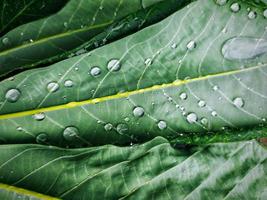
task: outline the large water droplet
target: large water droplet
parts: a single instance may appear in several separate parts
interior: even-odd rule
[[[104,129],[107,131],[111,131],[113,127],[114,126],[110,123],[108,123],[104,125]]]
[[[183,93],[180,94],[180,98],[183,100],[187,99],[187,94],[183,92]]]
[[[159,124],[157,124],[159,129],[162,130],[167,128],[167,125],[165,121],[162,120],[157,123]]]
[[[44,133],[40,133],[36,138],[36,142],[40,144],[44,143],[48,140],[48,136]]]
[[[233,101],[233,102],[236,107],[240,107],[239,108],[244,106],[244,102],[242,98],[240,97],[236,97]]]
[[[189,123],[191,124],[196,122],[198,118],[196,114],[194,113],[189,113],[186,118]]]
[[[63,132],[63,136],[67,141],[71,141],[78,136],[79,132],[77,128],[73,126],[72,126],[65,128]]]
[[[21,94],[19,90],[17,89],[13,89],[15,88],[8,90],[5,95],[5,97],[7,101],[12,103],[17,101],[19,98]]]
[[[107,67],[109,71],[116,71],[120,70],[121,66],[119,60],[117,59],[111,59],[108,63]]]
[[[50,82],[49,84],[48,82],[47,89],[49,92],[56,92],[59,88],[59,84],[55,82]]]
[[[7,45],[9,43],[9,39],[6,37],[2,39],[2,43],[5,45]]]
[[[233,3],[230,7],[231,11],[234,12],[238,12],[240,9],[240,5],[237,3]]]
[[[136,117],[142,117],[144,114],[144,109],[141,107],[135,107],[133,110],[133,115]]]
[[[205,101],[201,100],[198,101],[198,106],[201,107],[205,107],[206,104]]]
[[[116,128],[117,132],[121,134],[124,134],[128,132],[128,126],[125,124],[118,124]]]
[[[67,87],[72,87],[73,85],[73,81],[71,80],[67,80],[64,82],[64,86]]]
[[[258,14],[254,11],[250,11],[248,14],[248,18],[251,19],[255,19],[257,15]]]
[[[230,39],[223,45],[222,49],[222,53],[225,58],[229,60],[234,60],[251,59],[261,55],[267,52],[267,40],[265,39],[260,39],[248,37],[236,37],[231,39]]]
[[[36,121],[40,121],[44,119],[45,117],[45,113],[41,112],[42,113],[37,113],[33,115],[33,119],[38,120]]]
[[[221,6],[225,5],[227,2],[227,0],[216,0],[216,3]]]
[[[101,74],[101,69],[98,67],[97,66],[93,67],[90,71],[90,74],[93,76],[97,76]]]
[[[193,50],[196,46],[196,45],[195,41],[190,41],[187,45],[187,49],[189,50]]]

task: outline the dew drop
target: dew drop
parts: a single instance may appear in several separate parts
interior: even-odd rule
[[[267,40],[265,39],[259,38],[261,39],[256,38],[246,37],[236,37],[226,41],[222,48],[222,53],[224,57],[225,58],[229,60],[235,60],[252,59],[263,54],[267,52]]]
[[[240,10],[240,5],[237,3],[233,3],[230,7],[231,11],[236,13],[237,12]]]
[[[185,100],[187,99],[187,94],[185,93],[181,93],[180,95],[180,99]]]
[[[118,124],[116,128],[117,132],[121,134],[123,134],[127,133],[128,129],[128,126],[125,124]]]
[[[23,129],[23,128],[19,126],[19,127],[16,128],[17,131],[22,131]]]
[[[174,42],[171,46],[172,50],[173,49],[177,48],[177,44],[175,43]]]
[[[206,125],[208,124],[208,122],[207,118],[204,118],[204,117],[200,120],[201,124]]]
[[[216,0],[216,3],[221,6],[225,5],[227,2],[227,0]]]
[[[216,91],[220,88],[216,85],[214,85],[213,88],[214,91]]]
[[[33,41],[33,39],[28,40],[30,41],[31,44]]]
[[[234,99],[233,102],[235,106],[240,108],[244,106],[244,102],[242,98],[238,97]]]
[[[263,12],[263,15],[266,19],[267,17],[267,10],[266,8]]]
[[[91,68],[90,73],[92,76],[97,76],[101,74],[101,69],[100,68],[95,66],[96,67]]]
[[[55,82],[50,82],[49,84],[48,82],[47,89],[49,92],[56,92],[59,88],[59,84]]]
[[[191,124],[196,122],[198,118],[196,114],[194,113],[189,113],[186,118],[189,123]]]
[[[136,117],[142,117],[144,114],[144,109],[141,107],[135,107],[133,110],[133,115]]]
[[[104,129],[107,131],[111,131],[113,127],[114,126],[110,123],[108,123],[104,125]]]
[[[251,19],[255,19],[257,15],[258,14],[254,11],[250,11],[248,14],[248,18]]]
[[[145,65],[148,66],[150,66],[153,62],[151,58],[147,58],[145,61]]]
[[[112,72],[120,70],[121,67],[120,62],[118,59],[111,59],[108,63],[107,67],[109,71],[113,71]]]
[[[6,37],[2,39],[2,43],[5,45],[7,45],[9,43],[9,39]]]
[[[227,33],[227,29],[225,28],[223,28],[222,33],[225,33],[223,34]]]
[[[17,89],[13,89],[15,88],[8,90],[5,95],[5,97],[7,101],[12,103],[16,102],[19,98],[21,94],[21,92]]]
[[[78,136],[79,132],[77,128],[73,126],[68,126],[70,127],[66,127],[63,132],[63,137],[66,139],[64,140],[71,141]]]
[[[68,23],[66,22],[63,23],[63,24],[66,29],[68,27]]]
[[[125,118],[124,119],[125,122],[129,122],[131,120],[127,117]]]
[[[190,41],[187,45],[187,49],[189,50],[193,50],[196,46],[196,45],[195,41]]]
[[[45,113],[41,112],[39,113],[37,113],[33,115],[33,119],[38,120],[36,121],[40,121],[44,119],[45,117]]]
[[[201,100],[198,101],[198,106],[201,107],[205,107],[206,105],[205,101]]]
[[[162,120],[157,123],[159,124],[157,124],[159,129],[162,130],[167,128],[167,125],[165,121]]]
[[[48,136],[44,133],[39,133],[41,134],[37,135],[36,140],[36,142],[40,144],[44,143],[48,140]]]
[[[64,86],[67,87],[72,87],[73,85],[73,81],[71,80],[67,80],[64,82]]]
[[[217,112],[216,111],[212,111],[211,114],[211,115],[215,117],[216,115],[217,117]]]

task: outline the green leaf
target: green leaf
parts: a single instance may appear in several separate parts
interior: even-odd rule
[[[143,141],[157,136],[174,137],[180,134],[186,135],[193,132],[199,134],[219,131],[229,127],[234,134],[233,129],[247,128],[266,124],[267,112],[267,89],[263,86],[267,85],[266,48],[266,38],[265,25],[267,21],[260,13],[255,19],[248,19],[246,5],[243,1],[239,2],[241,10],[234,12],[229,8],[235,1],[230,1],[222,7],[209,0],[194,2],[166,19],[137,33],[123,39],[90,52],[55,64],[46,68],[30,70],[17,75],[0,83],[0,100],[1,104],[0,127],[1,139],[6,143],[35,143],[39,135],[45,136],[48,143],[61,146],[70,145],[118,143],[123,144],[135,141]],[[258,14],[263,11],[255,8]],[[238,53],[234,50],[239,46]],[[265,128],[261,133],[266,134]]]
[[[18,1],[10,0],[2,0],[4,1],[0,1],[0,9],[1,13],[0,24],[0,36],[1,36],[5,33],[13,28],[22,24],[48,16],[56,12],[62,8],[68,1],[68,0],[29,0]]]
[[[2,145],[0,149],[1,153],[0,162],[1,182],[56,196],[65,199],[149,199],[212,199],[216,190],[216,199],[266,199],[267,176],[267,150],[253,140],[244,142],[228,143],[219,143],[196,147],[174,149],[165,139],[158,137],[144,144],[127,147],[119,147],[108,145],[98,147],[77,149],[65,149],[36,145]]]
[[[172,13],[176,10],[191,0],[167,0],[149,1],[129,0],[125,1],[117,0],[110,1],[98,0],[90,0],[86,1],[80,0],[72,0],[61,10],[57,13],[49,17],[23,25],[17,28],[0,38],[3,42],[0,46],[0,77],[11,71],[53,62],[69,57],[83,53],[100,45],[116,39],[142,28],[144,24],[148,25],[165,17]],[[126,20],[123,20],[123,24],[118,25],[118,21],[129,15]],[[101,33],[101,35],[95,38],[94,37]],[[155,3],[163,1],[158,5]],[[85,43],[86,41],[87,45],[81,45]]]
[[[0,183],[0,198],[6,200],[18,200],[16,199],[25,200],[29,200],[27,199],[36,200],[58,200],[58,198],[54,198],[44,195],[34,192],[12,186],[7,185]]]

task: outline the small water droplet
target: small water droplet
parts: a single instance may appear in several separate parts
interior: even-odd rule
[[[227,29],[225,28],[223,28],[222,31],[222,33],[225,33],[223,34],[227,33]]]
[[[251,19],[255,19],[257,15],[258,14],[254,11],[250,11],[248,14],[248,18]]]
[[[117,132],[121,134],[123,134],[127,133],[128,129],[128,126],[125,124],[118,124],[116,128]]]
[[[205,107],[206,105],[205,101],[201,100],[198,101],[198,106],[201,107]]]
[[[45,113],[41,112],[39,113],[37,113],[33,115],[33,119],[38,120],[36,121],[40,121],[44,119],[45,117]]]
[[[2,43],[5,45],[7,45],[9,43],[9,39],[6,37],[2,39]]]
[[[66,22],[63,23],[63,24],[66,29],[68,27],[68,23]]]
[[[265,122],[266,122],[266,118],[262,118],[262,121]]]
[[[59,84],[55,82],[50,82],[49,84],[48,82],[47,89],[49,92],[56,92],[59,88]]]
[[[66,139],[64,140],[71,141],[78,136],[79,132],[77,128],[73,126],[68,126],[70,127],[66,127],[63,132],[63,137]]]
[[[15,79],[13,76],[11,77],[8,78],[9,81],[13,81]]]
[[[244,102],[242,98],[240,97],[236,97],[233,101],[233,102],[235,106],[240,108],[244,106]]]
[[[31,44],[33,41],[33,39],[28,40],[30,41]]]
[[[216,85],[214,85],[213,88],[214,91],[216,91],[220,88]]]
[[[71,80],[67,80],[64,82],[64,86],[67,87],[72,87],[73,85],[73,81]]]
[[[240,5],[237,3],[233,3],[230,7],[231,11],[234,12],[238,12],[240,9]]]
[[[109,71],[115,72],[116,71],[120,70],[121,67],[120,62],[118,59],[111,59],[108,63],[107,67]]]
[[[22,36],[25,34],[22,32],[19,34]]]
[[[99,9],[102,10],[103,8],[103,6],[100,6]]]
[[[198,118],[196,114],[194,113],[189,113],[186,118],[189,123],[191,124],[196,122]]]
[[[36,140],[36,142],[40,144],[44,143],[48,140],[48,136],[44,133],[39,133],[41,134],[37,135]]]
[[[131,120],[127,117],[125,118],[124,119],[125,122],[129,122]]]
[[[19,127],[16,128],[17,131],[22,131],[23,129],[23,128],[19,126]]]
[[[77,67],[75,67],[74,70],[77,71],[80,69]]]
[[[227,2],[227,0],[216,0],[216,3],[221,6],[225,5]]]
[[[183,92],[183,93],[180,94],[180,99],[185,100],[187,99],[187,94]]]
[[[252,59],[263,54],[267,52],[267,40],[262,38],[259,39],[250,37],[236,37],[230,39],[226,41],[222,48],[222,53],[224,57],[225,58],[229,60],[235,60]]]
[[[193,50],[196,46],[196,45],[195,41],[190,41],[187,45],[187,49],[189,50]]]
[[[153,62],[151,58],[147,58],[145,61],[145,65],[148,66],[150,66]]]
[[[171,46],[172,50],[173,49],[177,48],[177,44],[175,43],[174,42]]]
[[[216,115],[217,117],[217,112],[216,111],[212,111],[211,114],[211,115],[215,117]]]
[[[15,88],[11,89],[10,89],[6,92],[5,97],[7,101],[12,103],[16,102],[19,98],[21,94],[21,92],[17,89],[13,89]]]
[[[92,76],[97,76],[101,74],[101,69],[99,67],[95,66],[96,67],[91,68],[90,73]]]
[[[107,131],[111,131],[113,127],[114,126],[110,123],[108,123],[104,125],[104,129]]]
[[[141,107],[135,107],[133,110],[133,115],[136,117],[142,117],[144,114],[144,109]]]
[[[157,123],[159,124],[157,124],[159,129],[162,130],[167,128],[167,125],[165,121],[162,120]]]
[[[207,118],[205,118],[203,117],[200,121],[203,125],[207,125],[208,123],[208,122]]]
[[[266,8],[263,12],[263,15],[266,19],[267,17],[267,10]]]

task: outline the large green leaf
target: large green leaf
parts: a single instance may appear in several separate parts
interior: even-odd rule
[[[191,0],[164,0],[150,1],[128,0],[124,1],[118,0],[107,1],[103,0],[89,0],[85,1],[81,0],[72,0],[59,12],[47,18],[26,24],[17,28],[0,38],[3,42],[0,46],[0,76],[16,69],[21,69],[51,62],[54,62],[68,56],[72,56],[76,54],[80,54],[109,41],[121,37],[139,29],[146,25],[153,23],[167,16]],[[132,15],[118,25],[117,21],[130,14]],[[86,42],[90,43],[84,46],[78,47]],[[103,33],[99,36],[94,38],[98,33]],[[158,5],[157,3],[163,1]]]
[[[237,129],[260,125],[266,123],[267,113],[267,94],[266,39],[265,27],[267,20],[259,13],[263,12],[258,8],[252,8],[259,15],[254,19],[248,19],[246,5],[243,1],[238,2],[241,10],[234,12],[230,8],[235,1],[230,1],[222,7],[210,0],[196,1],[164,20],[135,34],[86,54],[65,60],[49,67],[27,71],[0,83],[0,98],[1,104],[0,127],[1,139],[7,143],[30,143],[35,142],[39,135],[51,144],[58,145],[64,145],[72,143],[98,144],[113,143],[128,143],[132,141],[145,140],[159,135],[167,137],[174,137],[182,133],[186,138],[188,133],[194,133],[212,132],[227,128]],[[265,128],[261,133],[266,134]],[[238,52],[234,51],[238,46]],[[186,79],[182,81],[177,79]]]
[[[214,192],[216,192],[216,199],[267,199],[267,150],[255,141],[250,141],[234,143],[218,143],[205,146],[174,149],[164,138],[156,138],[148,143],[126,147],[118,147],[110,145],[90,148],[74,149],[65,149],[36,145],[1,145],[0,150],[1,154],[0,165],[1,182],[56,196],[60,198],[73,200],[78,199],[181,199],[214,199]]]
[[[0,36],[1,36],[8,31],[17,26],[35,20],[45,17],[56,12],[62,8],[68,1],[68,0],[29,0],[18,1],[14,0],[4,0],[0,1],[0,9],[1,13],[0,22]]]

